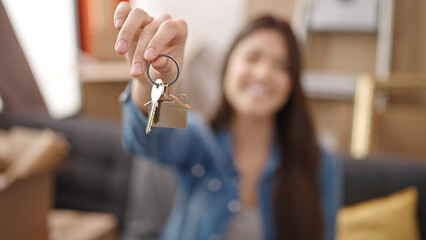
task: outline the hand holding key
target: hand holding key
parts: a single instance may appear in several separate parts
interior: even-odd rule
[[[143,10],[138,8],[133,9],[128,2],[121,2],[117,7],[114,16],[114,24],[116,28],[120,30],[116,42],[115,49],[118,54],[125,54],[131,66],[131,75],[140,79],[147,80],[144,74],[148,61],[152,61],[152,67],[157,71],[159,76],[153,76],[156,78],[168,79],[169,76],[164,76],[164,74],[172,76],[176,73],[173,71],[174,64],[163,58],[157,58],[161,54],[165,54],[173,56],[181,65],[183,61],[184,48],[187,37],[187,26],[185,21],[180,19],[172,19],[170,15],[166,14],[161,15],[155,18],[151,16]]]
[[[151,92],[151,101],[147,102],[144,106],[145,107],[151,104],[151,110],[149,113],[148,120],[146,128],[146,135],[150,132],[152,126],[160,127],[173,128],[187,128],[187,110],[192,108],[186,103],[186,94],[179,94],[180,99],[169,93],[169,87],[175,83],[178,80],[180,71],[179,69],[179,65],[176,60],[172,56],[162,54],[159,56],[169,58],[176,64],[177,72],[175,79],[168,84],[166,84],[160,79],[158,79],[154,82],[151,78],[149,71],[150,66],[152,65],[151,60],[148,64],[148,67],[146,71],[148,79],[152,82],[153,86]],[[164,116],[160,118],[160,112],[162,112],[161,116]]]
[[[114,16],[114,25],[119,31],[115,47],[117,53],[126,55],[127,62],[130,64],[129,68],[132,76],[138,79],[138,81],[134,81],[132,87],[132,98],[136,105],[146,114],[149,109],[142,106],[149,100],[149,92],[152,86],[145,73],[147,67],[148,61],[152,61],[152,67],[151,72],[154,79],[160,78],[163,79],[171,79],[177,74],[173,62],[165,58],[159,58],[159,54],[166,54],[172,56],[182,65],[183,61],[184,49],[187,38],[187,25],[185,21],[180,19],[172,19],[170,15],[164,14],[154,18],[140,8],[132,8],[130,4],[126,2],[121,2],[117,7]]]

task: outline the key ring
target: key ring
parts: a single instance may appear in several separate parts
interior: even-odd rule
[[[159,57],[166,57],[170,59],[176,64],[177,70],[177,74],[174,80],[169,84],[166,85],[169,86],[170,86],[175,83],[178,79],[180,72],[179,64],[178,63],[172,56],[164,54],[160,54]],[[160,85],[156,83],[151,79],[151,77],[149,73],[149,69],[152,63],[152,61],[149,61],[147,67],[146,71],[148,79],[155,85],[158,87]]]

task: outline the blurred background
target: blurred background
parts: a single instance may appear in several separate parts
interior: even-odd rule
[[[386,195],[409,186],[417,186],[419,190],[419,203],[414,213],[423,229],[418,230],[426,237],[425,176],[426,144],[426,2],[422,0],[238,0],[231,1],[160,0],[135,0],[129,2],[155,16],[167,12],[175,18],[185,18],[189,27],[189,38],[186,46],[184,70],[175,92],[188,94],[188,102],[195,110],[209,118],[214,114],[220,101],[220,74],[224,55],[237,32],[247,21],[265,14],[270,14],[289,20],[296,34],[303,54],[302,82],[308,98],[311,113],[322,147],[343,158],[345,173],[345,205]],[[116,55],[114,48],[117,32],[113,27],[113,12],[120,0],[67,0],[59,1],[1,0],[0,19],[0,128],[6,132],[18,125],[39,129],[50,128],[63,135],[71,148],[51,179],[54,184],[52,205],[56,208],[65,208],[88,212],[110,213],[118,222],[104,225],[117,235],[122,233],[132,194],[133,158],[122,152],[120,142],[120,108],[118,97],[131,78],[123,56]],[[2,145],[11,139],[10,132],[0,139],[0,160]],[[371,167],[368,161],[380,163]]]

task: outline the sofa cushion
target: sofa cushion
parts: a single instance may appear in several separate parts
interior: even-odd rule
[[[417,209],[418,191],[414,186],[388,196],[366,201],[342,208],[338,214],[337,240],[344,240],[369,239],[382,240],[395,240],[404,239],[419,240],[420,238],[417,215]]]
[[[343,205],[350,205],[379,197],[383,197],[411,186],[417,187],[419,193],[417,214],[419,222],[421,235],[426,237],[426,162],[421,160],[400,157],[378,156],[372,156],[367,159],[361,160],[355,160],[347,156],[342,156],[343,166],[344,186],[343,201]]]

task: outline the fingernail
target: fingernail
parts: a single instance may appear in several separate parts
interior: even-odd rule
[[[123,23],[124,22],[120,19],[117,19],[115,22],[115,27],[118,28],[122,27]]]
[[[116,49],[121,52],[125,52],[127,47],[127,43],[126,40],[120,40],[117,44]]]
[[[141,75],[142,73],[142,65],[140,63],[137,63],[133,64],[131,71],[131,74],[135,76],[137,75]]]
[[[148,48],[144,55],[144,58],[147,60],[153,60],[155,56],[155,50],[153,48],[149,48],[149,50]]]

